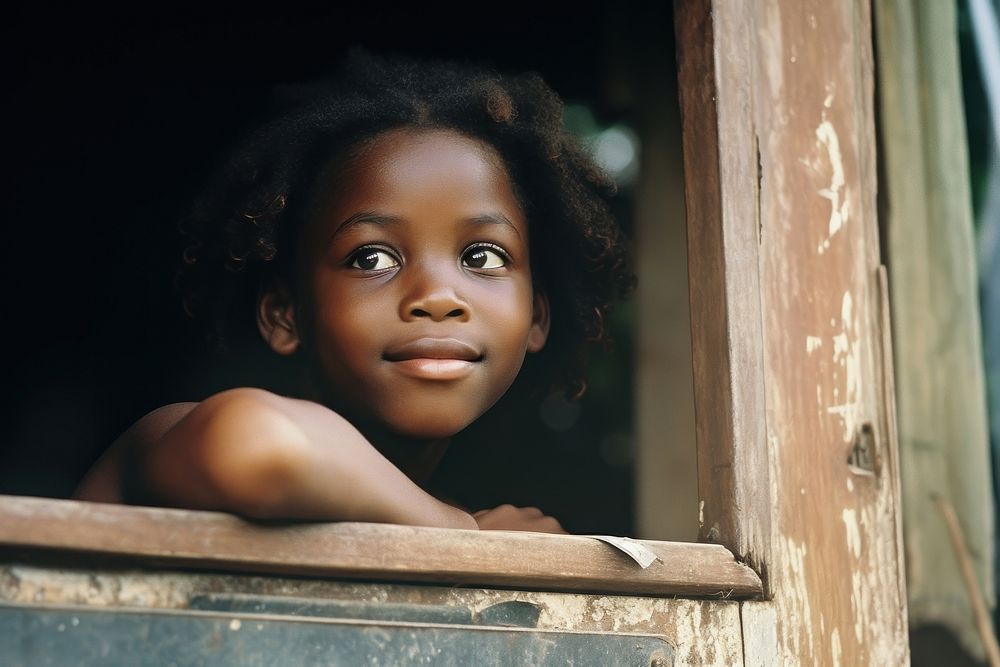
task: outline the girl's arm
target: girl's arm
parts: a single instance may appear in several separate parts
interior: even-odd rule
[[[161,503],[185,508],[229,511],[254,518],[381,522],[411,525],[477,529],[477,521],[469,514],[442,502],[422,490],[372,446],[348,421],[320,404],[282,397],[262,390],[245,388],[220,392],[199,404],[147,449],[135,469],[151,498]]]

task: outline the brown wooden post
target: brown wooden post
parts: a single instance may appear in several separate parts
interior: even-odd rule
[[[757,159],[751,104],[751,38],[748,8],[736,2],[715,8],[710,0],[679,0],[676,5],[679,89],[682,117],[688,225],[689,273],[698,454],[701,540],[722,543],[764,575],[770,543],[770,486],[764,425],[763,364],[758,266]]]
[[[866,0],[678,0],[677,15],[689,227],[700,495],[704,505],[703,539],[722,542],[764,574],[770,601],[742,603],[746,664],[903,664],[908,660],[898,484],[884,285],[881,279],[875,202],[876,182],[870,6]]]

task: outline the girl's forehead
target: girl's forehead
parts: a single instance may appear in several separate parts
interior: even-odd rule
[[[497,151],[487,143],[451,130],[427,130],[399,129],[386,132],[367,143],[349,162],[332,175],[322,217],[328,219],[352,215],[360,211],[376,210],[403,216],[438,210],[453,215],[471,217],[490,212],[498,212],[523,224],[524,214],[514,192],[513,184]]]
[[[496,149],[488,143],[480,139],[466,135],[455,130],[443,129],[398,128],[384,132],[371,139],[358,154],[358,158],[366,158],[370,161],[392,162],[418,169],[453,166],[475,167],[483,164],[505,173],[502,161]]]

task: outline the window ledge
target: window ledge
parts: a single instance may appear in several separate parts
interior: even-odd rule
[[[127,506],[40,498],[0,495],[0,550],[66,553],[105,557],[175,569],[199,569],[336,578],[428,582],[455,585],[498,586],[535,589],[643,595],[730,598],[761,597],[762,583],[754,570],[738,562],[725,547],[713,544],[643,541],[660,559],[645,569],[609,545],[589,537],[503,531],[470,531],[364,523],[259,524],[224,513]]]

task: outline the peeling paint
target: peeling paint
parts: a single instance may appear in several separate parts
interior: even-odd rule
[[[785,536],[781,539],[782,547],[782,561],[788,568],[785,574],[785,588],[782,592],[785,619],[794,627],[803,629],[808,648],[800,645],[800,635],[797,631],[789,633],[785,648],[789,655],[801,659],[808,655],[815,655],[812,616],[806,570],[806,562],[807,548],[805,544],[799,544],[790,536]]]
[[[855,509],[844,508],[842,512],[842,519],[846,528],[846,539],[848,548],[855,558],[860,558],[861,552],[861,538],[856,515]]]
[[[811,354],[822,346],[823,342],[822,338],[815,336],[809,335],[806,339],[806,348],[807,354]]]
[[[843,292],[841,303],[840,332],[832,337],[833,345],[832,360],[836,367],[842,368],[845,373],[844,392],[843,401],[838,387],[834,385],[833,392],[834,399],[839,402],[827,407],[827,414],[837,414],[842,420],[842,438],[845,443],[853,441],[860,418],[860,392],[862,371],[860,354],[857,348],[857,314],[850,290]],[[832,376],[835,381],[839,379],[840,375],[835,369]]]
[[[834,362],[838,361],[838,357],[847,353],[849,346],[847,336],[846,334],[839,334],[833,337],[834,349]]]
[[[820,196],[830,201],[831,209],[828,225],[828,236],[818,246],[817,250],[821,255],[829,247],[830,241],[848,221],[850,213],[850,199],[843,194],[845,183],[843,163],[838,135],[832,123],[824,118],[815,131],[818,142],[826,148],[831,168],[831,179],[829,187],[818,190]],[[832,92],[827,97],[832,104]]]
[[[841,317],[843,323],[845,327],[850,327],[852,322],[853,300],[850,291],[845,291],[842,298]]]

